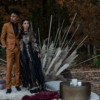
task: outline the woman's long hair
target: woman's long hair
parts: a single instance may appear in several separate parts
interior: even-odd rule
[[[31,24],[29,20],[27,19],[23,19],[21,24],[23,26],[24,20],[25,21],[28,21],[29,23],[28,33],[31,29],[29,28],[31,28]],[[23,33],[24,29],[21,25],[21,27],[21,33]]]
[[[23,19],[21,25],[22,25],[23,25],[24,21],[28,21],[29,22],[29,26],[28,30],[29,34],[34,36],[36,40],[37,38],[32,28],[32,23],[27,19]],[[21,33],[20,36],[24,31],[24,30],[23,26],[22,26],[21,27]]]

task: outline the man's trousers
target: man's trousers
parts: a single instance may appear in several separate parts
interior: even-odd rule
[[[7,61],[7,65],[6,78],[6,87],[7,89],[11,89],[11,81],[12,75],[11,74],[13,65],[13,61],[15,61],[14,64],[15,62],[15,76],[16,82],[15,86],[20,86],[20,51],[17,47],[16,45],[13,50],[10,50],[6,49],[6,55]],[[14,60],[14,59],[15,59],[16,60]]]

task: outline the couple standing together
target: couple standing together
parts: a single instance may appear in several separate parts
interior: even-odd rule
[[[15,88],[19,91],[21,91],[20,86],[20,77],[23,85],[23,86],[29,89],[31,93],[36,93],[40,91],[45,91],[44,80],[44,78],[42,72],[41,66],[41,62],[40,60],[41,56],[38,44],[37,45],[37,40],[35,35],[32,30],[30,21],[28,19],[24,19],[22,22],[22,24],[21,26],[18,22],[17,24],[19,18],[20,12],[16,9],[11,12],[10,22],[4,24],[2,29],[1,36],[1,42],[3,47],[6,51],[7,64],[6,79],[6,89],[7,89],[6,93],[10,93],[12,92],[11,87],[11,75],[13,64],[14,61],[15,65],[15,73],[16,83]]]

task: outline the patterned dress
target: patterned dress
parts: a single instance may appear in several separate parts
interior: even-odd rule
[[[26,87],[30,88],[38,86],[39,88],[43,89],[44,87],[44,79],[41,67],[41,62],[39,57],[38,59],[38,53],[40,52],[36,39],[34,35],[28,32],[23,32],[22,34],[21,32],[20,41],[20,54],[21,70],[21,79],[24,87]]]

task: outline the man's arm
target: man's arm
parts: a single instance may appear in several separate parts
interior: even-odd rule
[[[7,28],[5,24],[4,24],[2,29],[1,36],[1,43],[4,49],[5,47],[6,49],[6,41],[5,40],[7,32]]]

